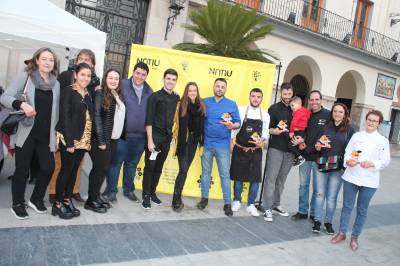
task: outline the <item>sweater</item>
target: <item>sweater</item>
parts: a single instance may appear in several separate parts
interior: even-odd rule
[[[311,115],[311,112],[307,109],[303,107],[302,107],[297,110],[293,112],[293,115],[292,120],[290,124],[290,130],[289,128],[290,133],[294,133],[296,131],[303,131],[307,128],[307,124],[309,119]]]
[[[373,188],[379,188],[380,171],[390,164],[390,155],[389,142],[386,138],[376,131],[369,133],[365,131],[361,131],[354,134],[347,145],[344,159],[344,163],[351,158],[352,151],[361,151],[357,161],[373,161],[374,167],[370,168],[363,168],[358,164],[353,167],[347,167],[342,177],[345,180],[358,186],[363,186]]]

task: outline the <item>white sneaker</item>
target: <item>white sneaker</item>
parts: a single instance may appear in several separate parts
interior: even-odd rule
[[[257,217],[260,216],[260,215],[257,209],[254,205],[255,204],[250,204],[246,209],[247,212],[251,214],[251,216]]]
[[[276,206],[278,207],[273,208],[272,212],[275,213],[279,214],[280,216],[287,217],[289,216],[289,213],[285,212],[283,208],[280,206]]]
[[[231,208],[233,212],[235,212],[239,211],[239,210],[241,207],[241,202],[239,201],[234,201],[232,202],[232,206]]]
[[[272,222],[273,220],[273,218],[271,210],[270,211],[269,209],[265,211],[264,216],[264,220],[268,222]]]

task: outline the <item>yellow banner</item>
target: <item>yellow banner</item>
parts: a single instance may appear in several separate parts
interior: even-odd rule
[[[146,46],[133,44],[132,46],[129,69],[129,73],[132,73],[134,65],[139,61],[144,61],[149,67],[149,74],[146,80],[155,92],[163,87],[163,74],[166,69],[171,68],[175,69],[178,73],[178,81],[175,90],[178,94],[182,94],[185,86],[188,82],[193,81],[197,83],[199,87],[201,97],[205,98],[213,95],[213,84],[215,79],[219,77],[225,78],[228,83],[226,97],[235,101],[240,106],[249,104],[249,91],[253,88],[259,88],[263,90],[264,98],[262,105],[263,109],[267,109],[271,100],[272,88],[273,80],[275,72],[275,65],[257,62],[200,54],[169,49]],[[177,160],[170,153],[165,162],[163,171],[156,191],[173,194],[174,184],[179,169]],[[184,195],[189,196],[200,197],[201,157],[197,153],[189,170],[183,192]],[[218,172],[215,160],[214,160],[209,198],[222,199],[222,194]],[[136,188],[141,188],[143,175],[144,163],[143,155],[138,165],[134,181]],[[243,198],[247,200],[247,186],[245,186]],[[122,175],[121,173],[119,186],[121,184]]]

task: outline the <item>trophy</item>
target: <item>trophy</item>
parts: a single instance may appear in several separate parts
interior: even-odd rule
[[[221,118],[223,121],[224,122],[231,122],[232,118],[231,114],[227,112],[226,112],[222,114]]]
[[[286,122],[288,121],[284,120],[280,120],[277,126],[278,128],[282,130],[286,130],[287,128],[287,124]]]
[[[324,148],[329,147],[330,147],[330,142],[331,142],[329,138],[329,136],[325,135],[323,135],[318,139],[317,144],[319,146]]]

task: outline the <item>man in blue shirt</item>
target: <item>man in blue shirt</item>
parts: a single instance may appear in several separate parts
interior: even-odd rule
[[[208,204],[208,197],[210,186],[211,172],[213,164],[213,158],[215,157],[217,162],[218,170],[220,177],[224,201],[224,211],[226,216],[232,216],[231,202],[230,161],[230,151],[231,131],[240,128],[240,117],[238,108],[235,102],[224,97],[227,87],[227,81],[223,78],[217,78],[214,83],[214,96],[203,99],[206,106],[206,114],[204,128],[204,149],[202,157],[202,168],[201,187],[202,197],[197,206],[201,210],[205,209]]]

